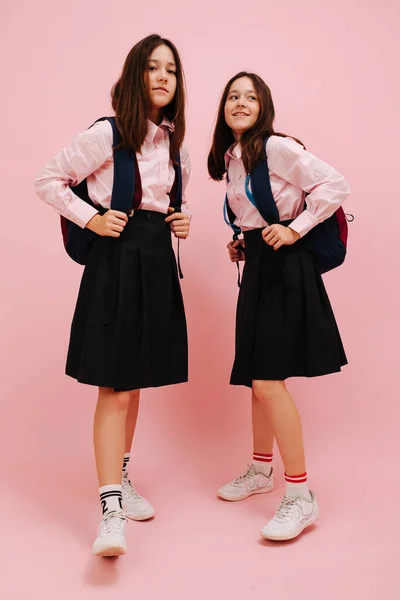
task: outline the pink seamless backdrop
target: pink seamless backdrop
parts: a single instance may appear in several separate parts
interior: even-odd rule
[[[2,66],[1,123],[2,218],[1,223],[1,488],[3,507],[3,551],[0,563],[0,600],[50,599],[109,598],[116,593],[143,599],[163,598],[306,598],[318,600],[398,599],[400,591],[397,574],[399,522],[396,502],[399,492],[398,295],[399,291],[398,212],[399,4],[394,0],[339,0],[325,3],[312,0],[189,3],[177,0],[147,3],[97,0],[63,2],[7,0],[2,4],[0,58]],[[187,140],[193,164],[188,196],[193,217],[191,237],[182,245],[183,287],[189,328],[190,376],[189,384],[144,392],[130,473],[140,489],[156,505],[157,517],[152,523],[129,523],[129,555],[115,562],[91,559],[90,548],[100,514],[91,440],[96,391],[63,376],[66,347],[81,271],[64,253],[57,215],[33,194],[33,180],[45,161],[99,116],[110,114],[109,91],[132,44],[153,31],[173,39],[181,53],[188,83]],[[219,98],[227,79],[244,68],[261,74],[271,87],[277,112],[276,129],[298,136],[314,154],[333,164],[351,183],[351,196],[346,209],[356,216],[350,227],[348,259],[343,267],[325,277],[350,363],[341,374],[313,380],[294,380],[289,383],[303,417],[310,483],[317,493],[323,514],[317,528],[293,543],[273,545],[259,541],[259,531],[274,511],[283,491],[282,469],[276,452],[277,492],[229,505],[216,500],[215,489],[241,472],[252,458],[249,391],[227,385],[233,354],[237,270],[229,262],[225,247],[231,236],[221,217],[224,186],[208,180],[206,160]]]

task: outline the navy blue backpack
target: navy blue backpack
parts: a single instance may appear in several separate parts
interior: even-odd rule
[[[128,214],[130,210],[139,208],[142,197],[142,192],[140,176],[136,155],[133,151],[117,147],[121,140],[120,134],[116,125],[115,117],[103,117],[94,122],[106,120],[111,124],[113,132],[113,144],[114,174],[113,185],[110,208]],[[85,266],[90,246],[97,234],[86,228],[84,229],[61,215],[61,227],[64,246],[67,253],[75,262]],[[182,175],[179,154],[175,161],[175,181],[170,194],[171,204],[176,212],[180,212],[182,200]],[[80,198],[95,208],[100,214],[104,214],[108,210],[93,203],[88,194],[87,182],[86,179],[70,189]],[[180,264],[179,269],[181,275]]]
[[[340,206],[333,215],[309,231],[304,237],[304,242],[307,248],[313,252],[318,267],[321,273],[327,272],[341,265],[345,260],[347,249],[348,230],[347,217]],[[275,224],[290,225],[291,221],[282,222],[271,190],[268,162],[266,157],[257,163],[254,169],[246,178],[245,186],[247,196],[251,202],[257,209],[265,221],[271,225]],[[224,217],[226,222],[233,230],[233,237],[236,241],[242,230],[233,223],[236,217],[229,205],[226,194],[224,206]],[[348,215],[350,222],[355,217]],[[251,182],[251,192],[249,182]]]

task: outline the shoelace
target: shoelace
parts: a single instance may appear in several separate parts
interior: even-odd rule
[[[288,518],[295,507],[296,506],[297,498],[291,498],[285,495],[276,513],[275,514],[274,519],[282,520],[286,520]]]
[[[142,496],[140,496],[131,482],[129,478],[124,478],[123,482],[122,484],[123,488],[128,488],[128,490],[132,495],[134,497],[129,499],[133,500],[140,500]]]
[[[240,483],[247,481],[252,476],[256,475],[256,472],[254,468],[254,465],[249,465],[247,471],[242,475],[236,478],[233,483],[237,484]]]
[[[106,514],[103,518],[103,522],[104,528],[107,534],[114,533],[121,533],[123,530],[123,526],[127,519],[126,518],[123,512],[111,511]]]

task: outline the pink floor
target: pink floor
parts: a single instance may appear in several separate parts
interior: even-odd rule
[[[371,449],[366,430],[355,431],[351,444],[345,441],[348,433],[345,423],[331,437],[328,419],[320,424],[327,430],[314,433],[309,442],[309,462],[310,482],[317,493],[322,515],[318,524],[295,541],[280,544],[261,541],[259,532],[279,501],[283,490],[282,471],[279,460],[275,460],[277,488],[273,493],[233,504],[218,500],[214,492],[218,486],[237,475],[247,465],[248,423],[242,436],[229,444],[229,422],[221,447],[216,430],[221,425],[200,417],[198,434],[185,435],[181,426],[176,439],[166,437],[173,421],[165,406],[159,408],[167,431],[162,435],[162,422],[153,425],[154,441],[148,438],[152,430],[147,413],[158,405],[149,400],[149,408],[143,407],[132,468],[137,486],[155,505],[158,514],[152,522],[128,523],[129,554],[118,559],[99,559],[91,556],[90,549],[98,522],[99,510],[90,443],[90,408],[87,404],[82,418],[74,427],[71,418],[67,418],[66,428],[57,434],[51,428],[50,415],[32,415],[33,431],[26,424],[27,446],[16,450],[17,458],[2,475],[2,487],[8,491],[3,498],[2,539],[7,541],[2,550],[0,600],[104,598],[125,597],[140,599],[260,598],[326,600],[395,600],[400,598],[400,585],[398,576],[400,520],[397,504],[399,487],[396,464],[387,460],[389,446]],[[42,435],[36,438],[37,419],[42,420]],[[336,436],[343,436],[344,444],[332,443]],[[46,444],[58,450],[49,456]],[[191,416],[182,405],[183,418]],[[386,452],[385,461],[381,460],[380,451]]]

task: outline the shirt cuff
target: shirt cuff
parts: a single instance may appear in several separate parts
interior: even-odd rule
[[[308,233],[312,228],[318,224],[318,219],[314,216],[307,210],[304,210],[298,217],[293,220],[289,227],[298,233],[302,237]]]
[[[181,206],[181,212],[187,215],[191,221],[192,214],[191,216],[191,213],[189,211],[188,207],[186,203],[183,203]]]
[[[87,224],[98,212],[95,208],[83,200],[79,199],[76,199],[68,205],[67,211],[64,216],[82,228],[85,228]]]

